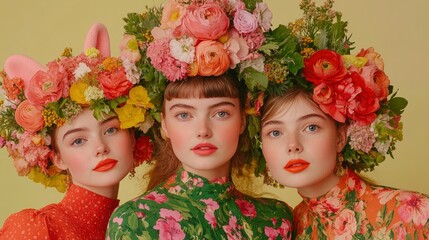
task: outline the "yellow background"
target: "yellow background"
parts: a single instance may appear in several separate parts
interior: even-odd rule
[[[343,13],[343,19],[349,21],[349,29],[357,49],[373,46],[381,54],[385,62],[385,70],[395,87],[400,89],[399,94],[409,100],[409,105],[403,115],[404,127],[404,141],[398,144],[394,159],[389,158],[373,172],[368,175],[383,185],[429,193],[429,160],[427,156],[429,149],[428,98],[429,84],[429,65],[427,59],[429,51],[429,13],[429,1],[423,0],[400,1],[396,0],[367,0],[351,1],[339,0],[333,7]],[[44,64],[59,56],[65,47],[73,47],[75,55],[82,50],[84,37],[91,24],[101,21],[108,27],[111,39],[112,55],[118,55],[118,48],[123,30],[123,17],[129,12],[141,12],[146,4],[158,4],[162,1],[124,0],[119,1],[87,0],[62,1],[52,0],[35,1],[25,0],[0,0],[0,62],[2,66],[7,57],[13,54],[23,54],[31,57]],[[63,195],[52,189],[46,189],[40,184],[36,184],[25,177],[18,177],[6,152],[3,148],[0,153],[0,226],[8,215],[25,208],[39,208],[50,203],[59,202]],[[298,5],[300,0],[265,0],[274,14],[273,22],[276,27],[280,23],[286,24],[302,15]],[[121,185],[119,197],[123,203],[141,192],[138,177],[131,180],[126,178]],[[293,206],[300,201],[295,189],[268,189]]]

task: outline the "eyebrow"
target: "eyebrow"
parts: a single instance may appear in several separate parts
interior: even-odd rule
[[[195,107],[190,105],[180,103],[172,105],[169,109],[170,111],[174,109],[175,108],[182,108],[191,109],[195,109]],[[209,106],[209,109],[215,108],[221,106],[228,105],[233,107],[237,106],[231,102],[227,101],[223,101],[225,102],[220,102]]]
[[[323,115],[314,113],[306,115],[305,115],[298,118],[297,121],[302,121],[311,118],[315,118],[313,117],[319,118],[324,120],[328,119]],[[282,121],[276,120],[270,120],[272,121],[267,121],[261,125],[264,127],[268,125],[279,125],[283,123]]]
[[[76,132],[86,131],[89,129],[85,127],[81,127],[83,128],[76,128],[68,130],[63,136],[62,138],[63,142],[64,140],[66,137],[66,136]],[[118,119],[118,117],[116,116],[112,116],[108,118],[100,122],[99,121],[99,125],[103,125],[116,119]]]

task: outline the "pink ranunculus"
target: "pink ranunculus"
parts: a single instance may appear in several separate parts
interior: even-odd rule
[[[351,240],[356,232],[357,228],[357,224],[355,216],[355,214],[352,210],[348,209],[344,209],[335,220],[334,223],[334,233],[336,234],[335,239]]]
[[[399,218],[403,221],[407,223],[413,223],[417,228],[421,228],[428,222],[429,216],[429,199],[421,194],[411,192],[407,192],[403,191],[405,192],[400,192],[397,198],[401,205],[398,208]]]
[[[346,110],[344,106],[342,107],[338,107],[337,104],[338,100],[336,94],[336,89],[334,85],[330,84],[330,85],[322,83],[321,83],[314,88],[313,93],[313,100],[317,103],[318,103],[321,110],[331,116],[336,121],[344,123],[346,120]]]
[[[384,61],[379,53],[375,52],[374,48],[372,47],[371,47],[367,49],[361,49],[361,50],[357,55],[357,57],[364,57],[367,59],[368,59],[367,65],[375,65],[376,67],[382,71],[384,71]]]
[[[374,65],[369,65],[363,67],[360,73],[369,87],[373,90],[376,96],[380,101],[386,99],[389,93],[389,89],[388,88],[390,84],[390,81],[387,75],[383,71],[379,69]]]
[[[229,56],[226,50],[220,42],[208,40],[207,41],[203,41],[199,43],[196,47],[196,58],[198,66],[198,74],[202,76],[218,76],[222,74],[228,70],[230,65],[230,61]]]
[[[237,10],[234,16],[233,23],[234,23],[234,27],[239,33],[243,34],[250,33],[254,31],[258,28],[258,20],[256,16],[247,11],[248,10],[242,9],[244,10]]]
[[[345,77],[347,73],[347,69],[344,65],[344,61],[341,55],[334,51],[330,50],[320,50],[315,53],[308,59],[305,60],[304,75],[307,80],[317,85],[321,83],[332,83],[340,81]]]
[[[200,6],[194,5],[188,7],[187,12],[183,18],[183,33],[188,33],[192,36],[199,40],[215,40],[226,34],[229,27],[229,18],[223,10],[218,4],[213,3],[209,3]]]
[[[25,100],[19,104],[15,112],[15,119],[17,123],[27,131],[31,133],[33,133],[37,131],[42,129],[44,125],[44,119],[42,113],[43,108],[40,107],[35,105],[28,100]]]
[[[121,59],[127,59],[133,63],[135,63],[139,61],[141,57],[141,56],[137,40],[135,36],[135,35],[124,34],[123,38],[120,44],[120,53]]]
[[[32,77],[30,81],[25,83],[25,87],[24,91],[25,95],[29,101],[31,101],[34,105],[43,106],[49,103],[58,101],[62,97],[63,93],[63,88],[65,87],[65,83],[67,83],[67,74],[61,65],[56,62],[51,62],[47,64],[49,70],[45,71],[40,70]]]
[[[256,212],[255,206],[251,203],[245,200],[239,200],[239,199],[235,201],[243,215],[247,217],[253,218],[256,217],[257,213]]]
[[[110,100],[124,95],[128,94],[129,91],[133,86],[132,82],[127,79],[126,73],[124,67],[121,67],[112,72],[106,71],[105,71],[99,74],[98,78],[97,79],[99,82],[106,98]]]
[[[230,62],[230,67],[231,69],[235,69],[236,65],[240,63],[243,60],[249,55],[249,48],[245,40],[246,39],[241,38],[237,32],[232,30],[229,34],[229,38],[228,40],[225,44],[225,48],[227,49],[231,63]]]

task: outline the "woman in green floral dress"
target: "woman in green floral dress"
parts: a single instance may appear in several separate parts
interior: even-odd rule
[[[258,199],[243,194],[237,190],[231,178],[231,169],[237,171],[244,169],[244,152],[238,151],[240,135],[245,129],[244,95],[240,93],[237,79],[232,75],[227,74],[217,77],[193,77],[184,81],[170,83],[165,92],[162,126],[167,141],[159,140],[162,148],[155,158],[156,162],[150,174],[149,191],[119,207],[112,215],[109,224],[107,237],[111,239],[289,239],[291,235],[291,210],[285,203],[271,199]]]
[[[150,8],[143,14],[129,14],[126,19],[127,25],[122,47],[122,55],[126,60],[136,64],[141,72],[141,84],[145,87],[154,103],[153,109],[144,116],[155,120],[153,126],[144,126],[154,138],[153,167],[149,173],[148,192],[120,206],[111,217],[107,232],[107,239],[291,239],[292,210],[287,204],[273,199],[255,198],[244,194],[238,190],[237,186],[251,190],[250,175],[256,168],[258,158],[253,155],[258,147],[253,147],[249,141],[249,133],[255,134],[255,122],[246,127],[248,120],[246,113],[251,108],[248,104],[248,90],[256,90],[264,85],[261,81],[267,80],[264,73],[263,60],[259,50],[265,40],[264,33],[269,30],[272,15],[267,6],[259,1],[182,1],[170,0],[163,5],[163,9]]]

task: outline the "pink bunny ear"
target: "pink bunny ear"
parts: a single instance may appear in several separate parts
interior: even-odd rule
[[[4,66],[4,69],[6,73],[9,78],[19,77],[23,79],[25,83],[28,83],[31,79],[35,73],[41,70],[44,70],[44,67],[31,58],[21,55],[12,55],[6,59]]]
[[[104,24],[99,23],[95,23],[97,24],[92,25],[90,29],[87,34],[84,45],[84,51],[89,48],[93,47],[99,50],[102,56],[107,57],[111,56],[110,55],[110,42],[109,35],[107,29]]]

